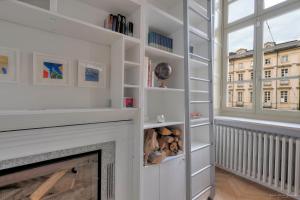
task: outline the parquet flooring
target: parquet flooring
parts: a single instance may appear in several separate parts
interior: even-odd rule
[[[214,199],[215,200],[294,200],[290,198],[285,196],[284,196],[257,184],[237,176],[220,169],[216,169],[216,195]]]

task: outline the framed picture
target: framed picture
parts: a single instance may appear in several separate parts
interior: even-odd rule
[[[87,61],[78,61],[78,86],[81,87],[88,87],[105,88],[106,86],[106,67],[104,64],[91,62]]]
[[[0,82],[3,82],[14,83],[19,81],[19,56],[19,50],[15,49],[6,48],[4,47],[0,47]]]
[[[34,52],[33,59],[33,80],[34,84],[41,85],[67,86],[70,86],[70,78],[71,80],[70,71],[70,61],[67,60],[56,56],[43,54]]]

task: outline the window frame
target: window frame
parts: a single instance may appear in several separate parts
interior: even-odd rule
[[[264,0],[254,0],[255,6],[254,13],[248,16],[228,24],[228,0],[224,0],[223,7],[224,13],[222,30],[223,30],[222,36],[223,40],[222,61],[222,67],[223,79],[221,88],[223,89],[221,96],[221,114],[232,116],[242,116],[254,118],[262,118],[271,120],[290,121],[300,122],[300,111],[289,111],[266,109],[263,108],[263,101],[262,97],[264,92],[262,86],[263,83],[262,78],[264,58],[263,49],[263,31],[264,21],[296,10],[300,9],[300,4],[299,0],[288,0],[271,7],[264,9]],[[254,76],[253,83],[253,105],[252,109],[233,107],[227,107],[226,97],[227,91],[228,57],[227,53],[228,51],[228,34],[235,31],[245,28],[252,25],[254,26],[254,31],[253,48],[254,52],[253,57],[253,62],[255,67],[253,67]]]

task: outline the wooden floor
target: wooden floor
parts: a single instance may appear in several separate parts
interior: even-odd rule
[[[237,176],[224,171],[219,169],[216,169],[216,195],[214,199],[215,200],[292,200],[292,199],[284,196],[268,189],[257,184],[246,180]]]

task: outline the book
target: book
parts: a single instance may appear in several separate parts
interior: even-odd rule
[[[145,65],[144,74],[144,87],[148,87],[148,78],[149,70],[148,69],[149,57],[145,57],[144,60],[144,67]]]
[[[117,29],[117,16],[115,15],[113,15],[113,20],[112,27],[112,31],[116,31]]]
[[[170,38],[156,32],[154,32],[150,31],[148,34],[148,45],[156,48],[171,52],[173,51],[173,40]]]

